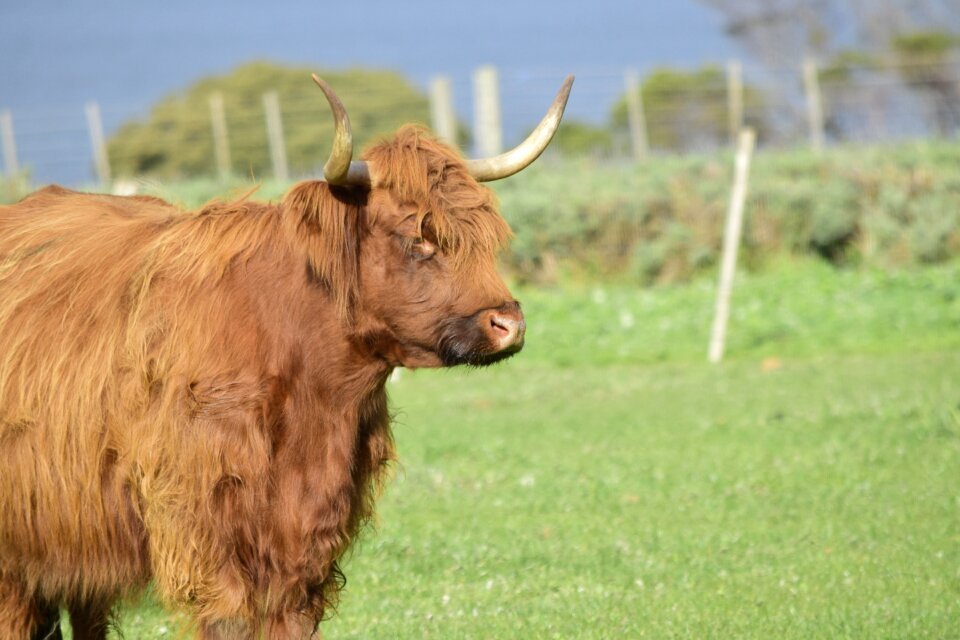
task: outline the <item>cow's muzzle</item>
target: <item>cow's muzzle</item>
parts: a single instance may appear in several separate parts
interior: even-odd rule
[[[526,326],[523,314],[517,302],[512,302],[494,310],[489,310],[481,313],[480,322],[484,325],[490,342],[495,348],[496,353],[507,351],[510,355],[517,352],[523,347]]]
[[[448,366],[463,364],[482,366],[497,362],[518,352],[523,348],[526,325],[519,303],[512,301],[495,308],[483,310],[467,317],[458,319],[447,326],[441,339],[440,354],[444,364]]]

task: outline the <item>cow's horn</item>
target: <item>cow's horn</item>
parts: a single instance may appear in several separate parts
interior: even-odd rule
[[[524,141],[512,150],[491,158],[467,160],[467,167],[474,178],[481,182],[497,180],[514,174],[524,169],[540,156],[553,137],[559,126],[574,79],[572,75],[567,77],[549,110],[538,126]]]
[[[344,186],[367,185],[371,182],[367,163],[362,161],[352,161],[353,146],[351,125],[346,110],[341,101],[325,81],[313,74],[313,79],[323,92],[333,112],[335,123],[335,134],[332,152],[324,166],[324,177],[329,184]]]

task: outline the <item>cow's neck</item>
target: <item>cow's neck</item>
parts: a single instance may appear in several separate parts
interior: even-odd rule
[[[276,494],[272,499],[276,525],[274,535],[280,539],[270,548],[284,550],[283,556],[270,560],[324,584],[335,574],[334,564],[372,512],[373,494],[387,462],[394,457],[384,386],[392,367],[361,347],[342,323],[333,306],[309,305],[295,326],[299,329],[288,343],[290,363],[286,370],[294,372],[283,402],[283,415],[275,448]]]

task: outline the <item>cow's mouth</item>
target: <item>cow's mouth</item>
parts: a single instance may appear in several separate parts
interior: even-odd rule
[[[491,352],[482,348],[474,348],[461,344],[455,340],[443,340],[439,354],[444,366],[451,366],[464,365],[480,367],[491,365],[508,358],[520,351],[523,346],[522,342],[502,350]]]
[[[510,302],[497,309],[488,309],[469,316],[452,321],[446,326],[439,343],[438,354],[444,366],[466,365],[471,366],[487,366],[503,360],[520,351],[524,344],[525,324],[518,303]]]

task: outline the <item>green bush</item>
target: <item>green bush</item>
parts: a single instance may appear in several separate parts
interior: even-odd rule
[[[239,67],[226,75],[206,78],[158,103],[145,120],[126,123],[107,143],[115,174],[122,176],[154,176],[166,178],[212,174],[216,173],[209,100],[212,94],[222,92],[229,136],[232,171],[242,176],[261,176],[271,173],[263,100],[265,92],[276,91],[280,102],[289,168],[296,174],[314,173],[324,163],[331,147],[334,123],[326,100],[311,79],[311,73],[317,72],[333,87],[346,106],[353,126],[355,144],[358,149],[408,122],[429,122],[428,100],[399,75],[391,72],[358,69],[344,72],[323,71],[312,68],[293,68],[258,62]]]
[[[564,120],[552,142],[552,149],[571,156],[596,155],[609,155],[613,150],[613,137],[610,131],[604,128],[597,127],[574,120]]]
[[[619,276],[646,282],[680,281],[714,266],[719,254],[732,170],[732,158],[707,155],[682,158],[667,157],[636,165],[596,164],[569,161],[536,164],[518,178],[494,184],[516,237],[504,262],[521,279],[540,280],[573,274]],[[839,148],[819,156],[806,151],[762,152],[754,159],[741,255],[744,264],[755,269],[779,255],[817,255],[834,264],[858,263],[881,266],[944,261],[960,256],[960,144],[939,142],[875,148]]]
[[[841,260],[858,233],[859,217],[857,207],[857,193],[853,185],[844,181],[832,181],[826,183],[823,190],[812,202],[810,237],[810,246],[818,253],[833,260]]]
[[[667,67],[656,69],[643,79],[640,89],[649,143],[652,148],[674,150],[695,150],[720,146],[729,138],[729,120],[727,84],[724,70],[716,66],[709,65],[690,71],[680,70]],[[745,123],[762,133],[766,128],[763,98],[759,90],[747,84],[743,90]],[[628,127],[628,114],[627,97],[623,94],[612,107],[610,122],[614,132],[624,138]]]
[[[729,153],[706,155],[660,157],[644,163],[609,163],[556,156],[540,160],[517,177],[492,183],[515,236],[503,259],[504,267],[517,279],[535,282],[574,279],[612,278],[651,283],[682,281],[714,267],[719,257],[733,164]],[[887,147],[833,148],[821,156],[804,150],[761,152],[754,158],[740,255],[743,266],[758,270],[786,255],[817,255],[829,263],[885,267],[946,261],[960,256],[960,143],[933,142]],[[235,180],[232,189],[209,179],[171,184],[157,191],[158,195],[194,207],[214,197],[241,193],[250,186]],[[258,191],[259,198],[278,199],[286,186],[270,180]]]
[[[718,261],[732,173],[732,157],[727,153],[680,157],[668,156],[641,163],[608,163],[554,156],[542,159],[516,177],[491,184],[516,235],[503,258],[503,265],[516,279],[535,282],[602,278],[657,283],[682,281],[714,267]],[[829,263],[885,267],[946,261],[960,257],[960,143],[934,142],[889,147],[835,148],[820,156],[803,150],[760,152],[753,161],[740,264],[757,271],[785,256],[819,256]],[[239,197],[250,190],[250,183],[236,178],[227,184],[208,178],[153,186],[152,193],[191,208],[217,197]],[[260,186],[255,198],[278,200],[289,185],[270,180]]]

